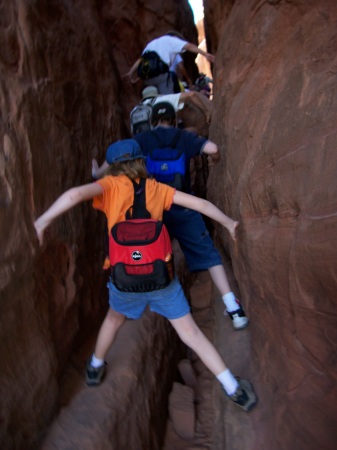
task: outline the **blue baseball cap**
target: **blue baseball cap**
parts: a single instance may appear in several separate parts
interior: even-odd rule
[[[136,140],[130,139],[126,139],[124,140],[118,141],[112,144],[107,148],[106,155],[106,162],[109,164],[137,159],[138,158],[146,159],[146,156],[143,155],[141,149],[139,145]]]

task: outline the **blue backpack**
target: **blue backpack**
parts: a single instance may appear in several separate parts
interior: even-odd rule
[[[149,174],[153,176],[158,181],[173,187],[181,191],[184,191],[186,186],[185,174],[186,170],[186,160],[184,151],[176,148],[177,143],[181,135],[182,130],[178,130],[172,141],[168,146],[164,144],[158,134],[154,130],[152,133],[156,138],[158,140],[159,146],[149,152],[147,156],[146,164],[146,168]]]

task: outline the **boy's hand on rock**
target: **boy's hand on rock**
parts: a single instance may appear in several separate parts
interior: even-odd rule
[[[230,235],[234,242],[236,242],[236,237],[237,229],[239,225],[239,222],[234,220],[232,225],[228,230],[230,234]]]
[[[98,163],[96,159],[92,159],[92,177],[95,179],[99,178],[98,177],[97,173],[99,168]]]
[[[44,245],[43,244],[44,232],[45,230],[41,225],[39,221],[39,219],[38,219],[34,222],[34,226],[36,231],[40,246]]]

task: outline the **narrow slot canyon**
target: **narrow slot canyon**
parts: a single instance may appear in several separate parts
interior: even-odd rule
[[[335,450],[337,444],[336,297],[337,273],[336,230],[337,221],[336,146],[337,3],[331,0],[317,2],[298,0],[204,0],[204,21],[196,25],[188,1],[58,0],[22,0],[0,4],[1,115],[0,180],[1,247],[0,274],[0,448],[4,450],[199,450]],[[242,302],[250,322],[245,330],[235,331],[222,300],[207,271],[190,273],[177,242],[173,241],[176,271],[190,304],[195,321],[217,349],[235,375],[252,381],[259,399],[257,407],[247,414],[227,399],[217,381],[192,350],[183,345],[168,320],[147,310],[140,320],[125,321],[107,355],[107,371],[101,386],[87,387],[85,380],[85,363],[93,351],[99,328],[108,309],[107,274],[104,270],[106,219],[86,201],[52,222],[40,248],[33,222],[66,189],[92,182],[91,165],[93,158],[101,164],[110,143],[130,137],[130,111],[141,101],[142,80],[132,83],[124,77],[149,41],[171,30],[179,31],[189,43],[199,44],[216,58],[212,66],[188,51],[182,57],[189,74],[194,80],[201,72],[212,78],[211,109],[203,112],[188,101],[178,114],[179,124],[216,143],[222,159],[212,166],[204,156],[195,158],[191,173],[195,195],[206,198],[239,223],[236,243],[219,224],[207,219],[209,231],[221,255],[232,290]]]

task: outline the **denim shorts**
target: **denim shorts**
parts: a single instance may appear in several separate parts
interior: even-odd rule
[[[163,289],[150,292],[140,293],[136,293],[122,292],[117,289],[110,280],[107,286],[109,290],[109,306],[114,310],[124,315],[128,318],[137,319],[141,317],[147,305],[149,305],[150,310],[159,314],[171,320],[183,317],[190,312],[190,308],[180,283],[176,276],[169,285]]]
[[[201,214],[195,211],[172,204],[171,210],[164,212],[163,220],[171,236],[177,239],[185,258],[190,271],[193,272],[205,270],[217,265],[221,265],[222,261],[218,250],[216,249],[207,229]]]

